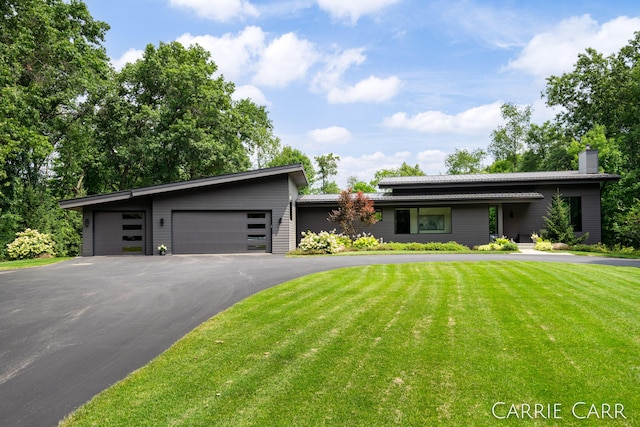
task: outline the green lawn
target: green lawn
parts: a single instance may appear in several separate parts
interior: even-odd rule
[[[72,257],[57,257],[55,258],[42,258],[21,260],[11,261],[0,261],[0,270],[12,270],[26,268],[36,267],[53,264],[67,260],[72,259]]]
[[[499,262],[482,261],[368,266],[313,274],[265,291],[243,301],[200,326],[157,359],[92,400],[63,422],[63,426],[163,426],[167,425],[300,426],[333,425],[364,426],[405,425],[415,426],[552,425],[599,425],[603,422],[592,414],[588,420],[575,419],[570,410],[578,401],[578,416],[586,416],[593,402],[602,416],[602,404],[610,405],[612,417],[616,403],[625,407],[616,420],[608,419],[605,425],[640,425],[640,270],[618,267],[505,261]],[[536,420],[495,419],[491,409],[498,401],[496,416],[507,416],[511,403],[519,414],[530,404],[533,417],[535,405],[559,405],[561,419],[543,419],[539,411]]]

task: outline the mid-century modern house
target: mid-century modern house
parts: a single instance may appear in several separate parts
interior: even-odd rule
[[[304,230],[319,231],[337,228],[326,219],[330,211],[337,208],[338,195],[298,195],[298,189],[308,184],[302,165],[292,165],[141,188],[59,202],[62,208],[80,210],[83,215],[83,255],[156,254],[158,245],[165,245],[171,254],[233,253],[262,252],[281,254],[295,248]],[[454,241],[470,246],[488,243],[493,236],[505,235],[519,242],[529,242],[531,233],[545,227],[543,218],[554,194],[561,193],[571,208],[571,218],[577,235],[589,233],[588,242],[601,242],[601,189],[609,182],[618,180],[619,176],[599,172],[597,150],[587,150],[579,155],[579,171],[454,175],[438,175],[386,178],[379,183],[380,193],[368,194],[379,213],[380,221],[364,230],[386,241],[407,242],[441,242]]]

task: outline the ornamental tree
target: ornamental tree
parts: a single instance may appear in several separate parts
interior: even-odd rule
[[[329,215],[328,220],[339,224],[344,234],[354,240],[362,226],[367,226],[372,225],[378,221],[374,206],[374,202],[361,192],[353,194],[350,188],[341,192],[338,201],[338,209],[332,211]]]

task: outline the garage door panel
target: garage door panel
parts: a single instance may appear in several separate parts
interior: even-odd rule
[[[173,252],[177,254],[214,253],[270,252],[271,222],[270,212],[222,211],[174,211],[172,216]]]
[[[144,212],[101,211],[94,213],[94,255],[145,255],[145,217]]]

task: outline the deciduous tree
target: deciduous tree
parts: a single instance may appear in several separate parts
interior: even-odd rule
[[[482,171],[482,162],[487,153],[481,149],[475,149],[470,151],[465,149],[455,149],[455,152],[445,158],[445,164],[447,167],[447,173],[452,174],[467,174],[478,173]]]
[[[329,215],[329,221],[338,223],[344,234],[352,239],[355,239],[362,226],[372,225],[377,222],[376,214],[374,206],[374,202],[361,192],[352,193],[351,189],[341,191],[338,201],[338,209],[332,211]]]
[[[70,223],[56,208],[57,198],[73,195],[65,180],[67,176],[77,178],[81,171],[66,157],[71,153],[64,148],[85,134],[77,130],[84,124],[84,107],[89,93],[107,77],[108,60],[102,44],[108,24],[92,19],[84,3],[76,0],[3,0],[0,6],[0,253],[15,232],[29,227],[53,234],[53,238],[62,248],[58,253],[65,254],[69,245],[74,245],[61,230],[66,230]],[[84,152],[72,154],[81,157]]]
[[[289,165],[294,164],[302,164],[309,183],[307,187],[300,189],[301,194],[307,194],[309,191],[309,187],[313,185],[316,173],[313,165],[309,157],[299,150],[288,146],[283,146],[279,152],[277,152],[267,164],[267,167],[272,167]]]
[[[500,126],[492,132],[491,137],[492,141],[489,145],[488,150],[494,157],[495,161],[505,160],[512,164],[512,171],[517,171],[519,156],[524,150],[526,134],[528,130],[532,111],[531,106],[518,106],[512,103],[506,103],[501,106],[501,114],[506,123],[502,126]]]
[[[317,176],[321,183],[320,192],[326,194],[330,194],[339,192],[339,189],[335,182],[330,181],[329,178],[337,174],[337,163],[340,159],[340,157],[331,153],[327,153],[329,154],[316,156],[314,158],[317,164],[318,168]]]
[[[235,86],[221,77],[211,78],[217,67],[206,50],[199,46],[186,48],[179,43],[173,42],[157,46],[148,45],[142,59],[126,65],[115,76],[113,86],[104,97],[96,116],[96,142],[100,158],[98,170],[93,170],[94,176],[86,182],[94,185],[96,173],[105,178],[113,190],[185,180],[245,170],[251,166],[247,146],[252,150],[269,143],[271,126],[264,109],[252,105],[246,100],[235,103],[230,99]],[[107,189],[91,187],[90,192],[103,191]]]

